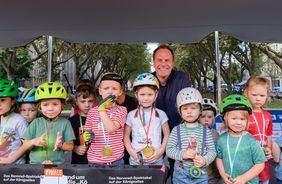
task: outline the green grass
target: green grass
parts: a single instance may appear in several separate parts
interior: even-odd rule
[[[264,108],[269,108],[282,109],[282,102],[281,101],[278,101],[274,102],[267,102],[264,106]]]

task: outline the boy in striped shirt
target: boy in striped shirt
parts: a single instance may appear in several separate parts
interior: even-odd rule
[[[127,111],[125,107],[120,106],[115,103],[116,98],[120,96],[122,92],[122,86],[123,82],[121,76],[115,73],[106,73],[101,76],[99,87],[99,93],[102,97],[102,101],[100,102],[98,106],[92,108],[89,112],[86,119],[85,130],[91,130],[94,134],[94,138],[88,150],[87,154],[88,162],[99,165],[123,165],[124,148],[123,139],[124,126],[127,114]]]

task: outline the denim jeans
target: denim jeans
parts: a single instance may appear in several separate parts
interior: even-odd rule
[[[120,160],[117,160],[111,163],[104,163],[106,164],[98,163],[91,163],[94,165],[100,166],[104,165],[108,165],[115,166],[124,165],[124,160],[122,159],[118,159]]]
[[[179,162],[175,162],[174,168],[173,179],[173,184],[208,184],[208,177],[205,166],[202,169],[202,173],[201,177],[197,178],[192,178],[189,171],[190,168],[185,167],[183,168],[179,167]]]
[[[269,184],[269,180],[265,180],[267,181],[259,181],[259,184]]]
[[[282,184],[282,180],[276,179],[276,183],[278,184]]]
[[[161,157],[157,162],[153,163],[144,162],[143,165],[163,165],[163,160]],[[132,157],[130,157],[129,160],[130,165],[141,165],[139,163],[132,159]]]

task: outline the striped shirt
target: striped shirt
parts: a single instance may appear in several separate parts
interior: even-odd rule
[[[100,120],[99,112],[98,111],[97,106],[91,109],[88,114],[87,117],[85,125],[85,130],[90,128],[93,132],[95,137],[94,138],[88,150],[87,155],[88,161],[92,163],[103,164],[111,163],[122,158],[124,153],[123,135],[124,131],[124,125],[126,120],[127,112],[126,108],[118,105],[114,107],[114,111],[113,108],[107,108],[106,111],[107,115],[112,118],[110,119],[120,124],[121,128],[120,128],[114,132],[110,133],[108,133],[105,129],[105,135],[108,140],[109,138],[109,147],[112,148],[112,155],[110,156],[104,156],[102,155],[102,151],[105,145],[105,141]]]
[[[183,161],[184,166],[189,168],[194,165],[192,159],[184,160],[183,160],[182,156],[185,151],[186,151],[187,147],[191,146],[191,140],[194,140],[193,139],[197,141],[197,146],[198,154],[202,154],[201,153],[203,138],[203,126],[204,125],[196,123],[199,125],[193,128],[187,128],[185,124],[183,123],[179,125],[180,127],[181,146],[181,150],[179,149],[177,133],[177,126],[173,128],[169,138],[168,143],[166,150],[166,152],[167,156],[177,161]],[[207,128],[206,137],[206,143],[204,149],[203,155],[201,155],[205,158],[206,162],[206,165],[208,165],[215,159],[216,155],[215,147],[211,132],[209,128]]]

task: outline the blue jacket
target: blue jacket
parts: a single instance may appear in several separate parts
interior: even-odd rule
[[[169,120],[168,121],[170,129],[170,130],[181,122],[181,118],[176,107],[176,97],[179,91],[184,88],[190,86],[190,82],[188,77],[187,76],[184,72],[176,71],[172,70],[172,71],[167,81],[165,86],[160,85],[160,89],[158,93],[158,96],[156,100],[156,107],[164,111],[167,115]],[[156,72],[152,73],[156,76]]]

